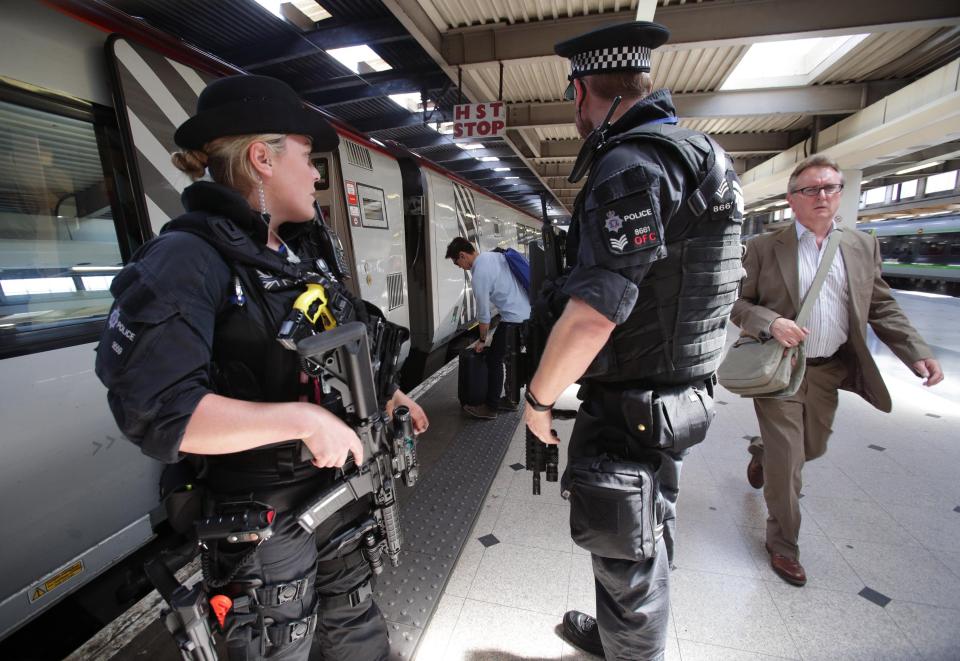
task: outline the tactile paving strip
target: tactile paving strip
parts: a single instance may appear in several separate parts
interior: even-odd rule
[[[412,660],[419,639],[427,625],[506,452],[520,419],[520,412],[500,414],[494,421],[465,421],[457,437],[432,469],[418,483],[402,507],[401,516],[404,544],[399,568],[387,566],[377,580],[375,599],[387,619],[391,642],[391,659]],[[456,376],[453,372],[435,386],[439,390],[456,386]]]

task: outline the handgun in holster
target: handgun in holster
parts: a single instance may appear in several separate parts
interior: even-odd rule
[[[155,558],[144,565],[145,573],[169,607],[161,612],[161,618],[164,624],[173,637],[184,661],[217,661],[217,654],[210,624],[210,609],[201,583],[189,589],[178,581],[170,570],[160,558]]]
[[[297,519],[300,526],[311,533],[337,511],[358,500],[371,497],[374,503],[373,526],[362,524],[362,549],[375,573],[382,571],[382,554],[386,554],[393,566],[399,565],[402,536],[394,480],[401,479],[411,487],[417,480],[416,436],[413,431],[409,409],[397,406],[391,423],[382,412],[377,394],[376,382],[370,358],[370,348],[367,325],[361,322],[350,322],[299,341],[297,348],[301,358],[322,366],[334,351],[340,354],[338,363],[344,365],[352,402],[347,421],[357,434],[364,448],[364,463],[357,465],[351,461],[345,465],[337,482],[312,500],[302,509]],[[303,459],[313,458],[305,444]]]

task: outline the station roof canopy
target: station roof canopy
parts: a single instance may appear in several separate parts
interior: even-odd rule
[[[263,0],[93,0],[143,20],[249,72],[270,75],[286,80],[306,99],[374,139],[397,142],[537,215],[540,209],[539,193],[546,193],[556,215],[571,211],[579,187],[566,181],[581,142],[575,128],[573,104],[562,99],[567,82],[568,62],[553,54],[553,43],[597,27],[634,20],[655,6],[653,19],[666,25],[673,35],[667,45],[654,51],[652,65],[653,86],[672,90],[682,125],[710,133],[732,154],[740,171],[749,170],[805,141],[812,152],[822,131],[951,62],[960,55],[960,6],[953,0],[878,2],[871,0],[745,0],[297,0],[290,2]],[[472,151],[457,148],[445,132],[455,103],[492,101],[501,96],[508,105],[506,137],[478,141],[483,147]]]

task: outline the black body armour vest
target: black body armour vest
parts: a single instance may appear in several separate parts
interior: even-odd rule
[[[230,295],[223,301],[216,322],[213,345],[213,385],[216,393],[226,397],[257,402],[296,402],[304,394],[309,401],[316,401],[313,379],[304,384],[300,383],[301,364],[298,354],[283,347],[277,340],[278,329],[312,275],[323,271],[326,278],[341,281],[344,275],[337,239],[328,228],[314,222],[304,229],[303,239],[298,242],[299,264],[293,264],[277,253],[258,244],[232,220],[212,213],[194,210],[166,224],[164,231],[183,231],[201,237],[215,248],[231,269]],[[236,487],[263,484],[277,485],[315,478],[317,474],[311,463],[300,461],[300,440],[284,444],[232,454],[206,457],[211,480],[225,481]],[[356,303],[351,304],[353,317],[365,317],[364,313],[357,314]]]
[[[584,376],[586,380],[599,383],[624,383],[677,385],[695,382],[710,377],[719,366],[725,341],[726,327],[742,275],[740,234],[743,217],[743,199],[739,181],[728,157],[718,145],[704,134],[672,125],[662,124],[653,126],[641,126],[613,137],[601,147],[601,153],[628,141],[654,142],[675,155],[695,188],[664,226],[667,256],[653,263],[645,278],[638,284],[639,292],[636,304],[627,320],[615,328],[609,340]],[[582,216],[585,195],[580,196],[574,218]]]

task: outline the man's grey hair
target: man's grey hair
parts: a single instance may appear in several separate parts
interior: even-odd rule
[[[815,167],[825,167],[833,169],[840,175],[842,185],[844,182],[844,176],[837,162],[828,156],[823,154],[813,154],[802,161],[796,166],[789,178],[787,192],[792,193],[795,189],[799,176],[806,170]]]

